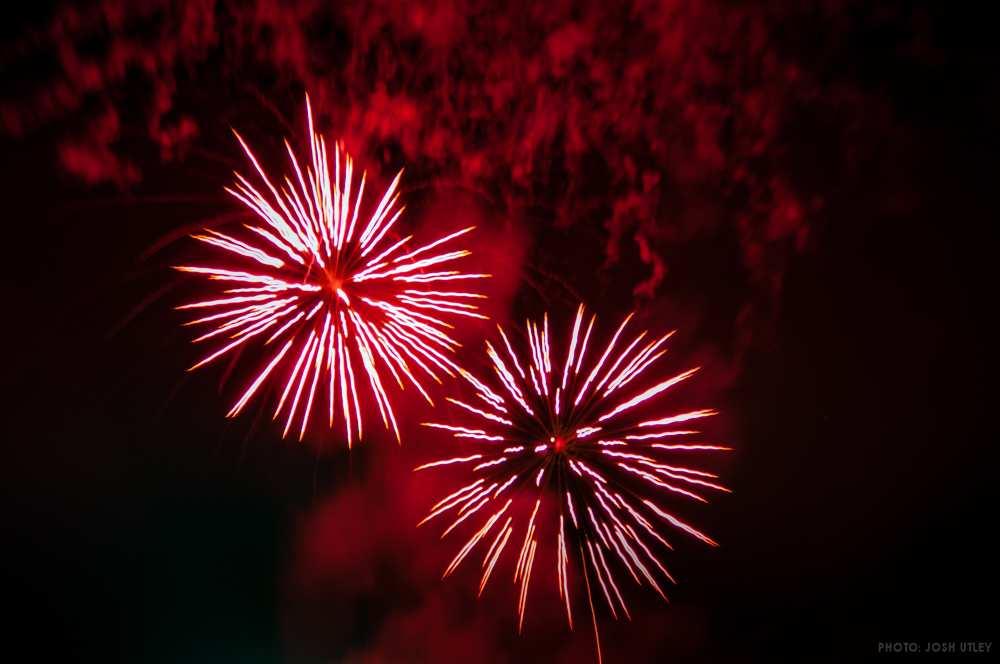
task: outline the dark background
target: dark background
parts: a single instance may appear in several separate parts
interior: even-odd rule
[[[636,593],[637,623],[603,631],[605,661],[852,661],[878,657],[878,641],[995,641],[994,433],[987,423],[986,319],[996,300],[993,283],[998,84],[993,28],[967,6],[852,3],[778,3],[768,8],[713,2],[646,4],[608,15],[598,4],[527,6],[501,13],[471,4],[382,3],[362,9],[210,3],[39,5],[6,23],[0,55],[3,212],[4,455],[2,561],[5,647],[78,661],[529,661],[589,657],[592,636],[530,611],[525,638],[514,638],[513,605],[489,596],[475,603],[469,579],[437,580],[453,549],[410,526],[428,498],[406,472],[434,441],[404,431],[404,449],[377,435],[348,455],[338,441],[291,443],[253,408],[235,422],[222,418],[234,393],[220,369],[184,374],[195,356],[173,308],[199,287],[168,270],[190,250],[183,235],[236,209],[220,191],[241,159],[227,127],[236,126],[267,154],[279,156],[281,135],[302,136],[302,93],[311,92],[325,130],[336,133],[382,178],[404,163],[416,228],[449,214],[474,218],[500,243],[479,247],[501,265],[493,315],[502,321],[550,309],[566,318],[581,296],[609,322],[638,305],[652,322],[681,327],[678,351],[705,362],[707,395],[725,411],[725,430],[736,450],[724,473],[734,493],[717,501],[698,522],[724,545],[716,551],[686,546],[671,557],[682,581],[666,608]]]

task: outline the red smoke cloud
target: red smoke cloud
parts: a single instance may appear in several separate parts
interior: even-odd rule
[[[631,287],[642,299],[657,295],[686,242],[732,233],[739,240],[749,281],[771,297],[779,290],[788,256],[805,247],[825,201],[795,172],[795,128],[803,111],[831,121],[838,138],[871,121],[871,98],[850,86],[833,85],[783,48],[791,41],[782,26],[806,21],[826,28],[813,46],[817,63],[836,56],[837,38],[850,28],[838,3],[744,7],[729,3],[646,0],[629,3],[527,2],[499,13],[490,2],[399,2],[348,3],[339,9],[322,2],[284,3],[266,0],[252,4],[200,0],[137,4],[113,2],[58,9],[44,27],[12,44],[7,61],[26,63],[54,54],[50,75],[20,85],[0,103],[0,126],[14,136],[54,124],[68,135],[58,150],[63,168],[90,183],[134,184],[142,174],[119,139],[121,122],[131,136],[146,136],[163,160],[180,159],[198,139],[205,112],[190,101],[201,76],[255,91],[262,103],[285,103],[288,89],[309,91],[328,125],[360,159],[383,161],[388,171],[403,162],[427,179],[484,192],[514,218],[531,209],[559,228],[593,225],[604,228],[606,267],[625,259],[645,266]],[[91,130],[75,125],[97,103],[102,107]],[[299,117],[298,109],[285,107],[285,117]],[[865,149],[858,137],[851,146]]]

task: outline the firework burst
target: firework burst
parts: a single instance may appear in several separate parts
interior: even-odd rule
[[[220,343],[191,370],[259,341],[266,352],[262,367],[227,414],[235,417],[270,378],[283,384],[273,418],[284,417],[284,437],[295,425],[300,440],[309,426],[318,397],[327,392],[326,419],[331,429],[338,414],[343,421],[348,445],[363,436],[362,389],[366,382],[386,429],[391,427],[399,441],[398,427],[386,385],[388,375],[402,389],[409,382],[432,404],[421,380],[440,381],[440,374],[456,375],[460,370],[449,357],[459,344],[449,335],[449,317],[486,318],[477,312],[475,301],[485,296],[456,287],[468,280],[489,277],[445,267],[470,253],[463,249],[443,251],[443,247],[472,230],[470,226],[414,248],[408,245],[413,236],[397,237],[392,231],[405,208],[397,207],[400,170],[370,215],[359,220],[367,177],[363,172],[355,192],[357,176],[353,161],[338,142],[329,156],[325,140],[313,130],[312,110],[306,97],[310,160],[304,169],[286,140],[291,170],[276,187],[240,135],[234,131],[264,189],[258,187],[240,173],[229,192],[254,214],[254,223],[245,224],[242,239],[211,230],[193,237],[224,252],[217,266],[178,266],[181,271],[199,274],[225,285],[218,296],[178,307],[205,313],[185,325],[206,325],[209,329],[194,341]]]
[[[691,377],[698,369],[691,369],[641,389],[648,369],[665,353],[665,344],[673,332],[651,340],[643,331],[626,344],[622,339],[631,316],[624,319],[604,349],[587,354],[596,317],[584,326],[584,307],[579,307],[561,368],[551,349],[547,314],[542,325],[526,322],[528,353],[520,360],[503,328],[498,326],[501,351],[488,341],[485,346],[495,375],[494,388],[463,370],[477,401],[448,400],[471,418],[468,424],[432,422],[424,426],[445,430],[471,446],[465,454],[420,465],[416,470],[460,467],[471,476],[466,484],[435,504],[421,524],[449,513],[452,518],[441,537],[462,526],[472,533],[443,573],[450,576],[481,541],[485,547],[478,593],[482,593],[506,549],[517,558],[512,580],[518,587],[518,630],[523,626],[530,581],[543,536],[554,543],[554,576],[570,628],[574,625],[570,586],[574,559],[580,565],[576,585],[585,588],[600,658],[594,595],[605,603],[613,617],[630,614],[619,582],[628,576],[639,585],[647,584],[665,599],[664,582],[675,582],[661,559],[662,550],[671,548],[664,526],[715,547],[716,542],[663,507],[661,498],[668,496],[706,503],[706,492],[727,491],[712,473],[690,467],[682,459],[696,453],[724,451],[729,447],[696,441],[699,432],[689,428],[692,422],[716,414],[710,409],[651,416],[647,407],[657,396]]]

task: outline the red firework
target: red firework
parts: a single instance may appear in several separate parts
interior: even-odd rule
[[[234,188],[225,189],[254,213],[256,222],[243,225],[248,233],[241,239],[210,230],[193,237],[226,252],[227,261],[219,266],[182,266],[177,269],[236,286],[222,289],[222,296],[181,306],[185,310],[208,310],[211,314],[185,324],[212,326],[194,342],[225,339],[222,345],[192,367],[192,371],[257,339],[269,350],[263,366],[227,415],[235,417],[273,374],[286,374],[273,418],[285,413],[284,437],[297,420],[300,440],[306,431],[318,392],[328,391],[328,423],[332,429],[336,412],[343,418],[348,445],[363,435],[361,400],[357,383],[366,378],[386,429],[391,426],[399,441],[399,432],[384,380],[386,370],[402,390],[406,380],[432,403],[420,380],[425,375],[440,383],[439,372],[454,376],[460,369],[448,358],[459,344],[449,336],[445,316],[464,316],[484,319],[473,302],[485,296],[440,284],[490,276],[440,268],[469,254],[465,249],[439,253],[431,251],[471,231],[473,227],[462,229],[415,248],[407,246],[412,237],[389,237],[405,207],[396,208],[400,170],[369,217],[358,223],[367,175],[363,172],[356,194],[352,187],[356,175],[353,162],[340,143],[334,146],[332,165],[324,138],[315,132],[308,96],[306,102],[311,163],[302,169],[289,143],[285,142],[293,173],[275,187],[243,139],[234,131],[265,188],[264,193],[238,172]]]
[[[523,625],[528,590],[540,538],[546,529],[554,540],[556,581],[571,629],[573,624],[569,584],[571,556],[579,562],[600,657],[600,644],[592,590],[596,587],[613,616],[630,615],[614,573],[626,574],[641,586],[645,581],[666,600],[662,581],[675,582],[658,554],[670,545],[660,530],[662,522],[713,547],[717,543],[655,502],[665,493],[705,503],[704,491],[729,491],[714,481],[717,475],[670,461],[674,458],[701,452],[725,451],[731,448],[694,441],[699,432],[682,427],[686,423],[717,414],[712,409],[655,416],[638,417],[636,408],[692,376],[698,368],[683,372],[640,391],[634,385],[665,351],[664,345],[672,332],[642,344],[647,332],[640,333],[620,351],[616,350],[631,315],[623,321],[596,360],[586,355],[596,316],[592,316],[581,337],[584,308],[579,306],[564,362],[561,369],[550,353],[548,316],[540,326],[528,320],[526,327],[529,354],[521,362],[502,327],[497,326],[506,353],[503,357],[489,341],[485,346],[494,371],[496,390],[463,370],[479,401],[475,405],[452,398],[447,399],[474,418],[475,424],[423,423],[476,445],[467,455],[426,463],[415,470],[460,465],[475,478],[434,505],[422,523],[452,511],[455,520],[444,530],[443,537],[481,511],[486,515],[445,570],[444,577],[450,576],[475,547],[493,533],[483,559],[479,595],[483,592],[503,552],[512,540],[520,541],[513,580],[519,587],[519,631]],[[527,498],[522,514],[514,504],[517,497]],[[527,523],[518,534],[515,527],[526,516]]]

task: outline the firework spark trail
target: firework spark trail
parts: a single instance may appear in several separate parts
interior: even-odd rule
[[[222,251],[226,260],[211,266],[178,266],[178,270],[202,275],[226,285],[221,295],[177,308],[210,313],[185,325],[211,325],[211,329],[194,341],[221,340],[220,346],[190,368],[201,367],[258,339],[273,350],[227,416],[236,417],[272,375],[286,374],[273,418],[284,417],[284,436],[296,425],[300,440],[309,426],[318,393],[328,392],[327,418],[331,429],[339,413],[349,446],[364,433],[359,383],[366,383],[386,429],[391,428],[399,441],[399,431],[385,382],[388,374],[402,390],[408,382],[433,404],[421,381],[464,372],[448,357],[459,344],[448,334],[450,317],[484,318],[473,302],[486,296],[454,286],[464,281],[489,277],[443,267],[470,254],[467,250],[434,251],[473,230],[465,227],[414,249],[407,246],[412,237],[391,238],[391,230],[405,209],[397,206],[400,170],[367,220],[359,219],[367,178],[363,172],[355,190],[356,173],[353,161],[338,142],[331,158],[324,138],[314,131],[312,109],[306,97],[310,160],[303,169],[290,144],[285,143],[293,172],[275,185],[241,136],[234,131],[264,189],[237,172],[234,187],[225,189],[255,214],[254,222],[243,225],[247,235],[243,240],[212,230],[192,237]]]
[[[496,390],[467,372],[462,372],[481,402],[475,406],[450,398],[475,423],[464,426],[429,421],[423,425],[446,431],[474,448],[454,457],[426,463],[414,469],[460,468],[475,479],[436,504],[421,524],[452,511],[454,520],[443,531],[446,535],[481,510],[486,517],[444,573],[448,577],[480,542],[491,542],[482,560],[480,596],[509,540],[520,541],[513,580],[518,585],[518,627],[523,627],[529,585],[543,531],[554,539],[556,581],[570,627],[574,627],[570,596],[570,555],[577,560],[593,623],[597,653],[601,656],[593,589],[614,617],[630,614],[620,588],[623,573],[639,585],[647,584],[664,599],[663,580],[675,583],[659,554],[663,548],[672,548],[662,531],[666,525],[715,547],[715,541],[663,508],[659,497],[667,495],[706,503],[705,491],[727,491],[712,473],[688,467],[682,459],[695,452],[730,450],[722,445],[684,442],[700,432],[676,427],[717,414],[707,409],[651,417],[639,414],[659,395],[695,375],[697,367],[631,392],[624,388],[641,378],[664,352],[663,345],[672,333],[645,342],[646,332],[638,333],[630,343],[619,343],[632,316],[626,317],[603,349],[588,353],[596,315],[584,326],[584,307],[579,305],[562,366],[557,365],[562,356],[552,352],[547,314],[541,324],[526,322],[528,353],[520,359],[503,328],[497,326],[507,356],[503,357],[489,341],[485,346],[496,380]],[[522,520],[510,507],[519,494],[535,498],[523,534],[516,533]],[[498,532],[493,528],[507,516]]]

